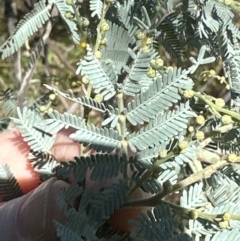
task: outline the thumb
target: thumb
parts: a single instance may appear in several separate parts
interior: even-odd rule
[[[57,200],[59,192],[62,187],[69,187],[69,184],[62,181],[56,180],[56,178],[52,178],[42,184],[37,188],[33,191],[24,196],[17,198],[5,203],[1,204],[0,209],[0,226],[1,240],[8,241],[24,241],[29,240],[34,241],[38,241],[55,240],[56,236],[53,220],[60,222],[64,222],[66,218],[65,216],[64,209],[58,207]]]

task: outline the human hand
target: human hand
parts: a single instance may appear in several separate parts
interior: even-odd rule
[[[14,175],[23,191],[26,195],[12,200],[8,202],[0,204],[0,230],[1,236],[0,240],[7,241],[29,240],[32,241],[48,240],[50,241],[55,239],[55,228],[52,220],[63,222],[65,218],[63,209],[60,209],[56,204],[59,191],[62,187],[68,187],[69,184],[52,178],[42,184],[38,187],[40,182],[38,174],[34,171],[27,159],[29,148],[27,144],[23,140],[20,133],[17,131],[12,132],[6,132],[0,135],[0,164],[7,164]],[[73,160],[74,156],[79,156],[79,144],[72,141],[68,137],[72,130],[63,130],[57,135],[55,143],[51,151],[58,161]]]
[[[49,240],[47,241],[55,240],[56,235],[53,220],[63,223],[66,218],[63,211],[56,204],[60,188],[70,186],[66,183],[52,178],[42,184],[38,187],[40,182],[38,174],[34,171],[31,165],[27,159],[29,149],[28,145],[24,142],[19,131],[7,132],[0,135],[0,163],[9,165],[11,171],[19,183],[25,195],[21,197],[2,204],[0,204],[0,226],[1,240],[8,241],[28,240],[32,241]],[[68,138],[72,130],[62,130],[57,136],[51,152],[58,161],[64,161],[73,160],[75,156],[80,156],[80,150],[79,144],[74,142]],[[117,229],[128,232],[132,229],[128,222],[130,220],[136,219],[142,209],[140,208],[126,207],[117,211],[110,217],[109,221],[112,226]],[[97,182],[90,181],[90,171],[87,174],[85,187],[95,192],[100,188],[117,180],[111,180],[101,182]],[[143,193],[139,189],[132,198],[134,199],[143,197]]]

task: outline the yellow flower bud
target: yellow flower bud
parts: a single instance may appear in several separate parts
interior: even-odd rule
[[[74,80],[71,84],[71,86],[75,87],[76,85],[77,87],[77,84]]]
[[[209,76],[215,76],[216,74],[215,70],[211,69],[209,72]]]
[[[221,83],[224,83],[226,80],[225,76],[221,76],[220,80],[221,78]]]
[[[189,89],[188,89],[184,91],[183,94],[185,98],[192,98],[193,97],[195,92],[193,90]]]
[[[226,229],[227,227],[228,229],[229,223],[228,221],[221,221],[220,223],[219,221],[219,227],[222,229]]]
[[[165,158],[167,155],[167,150],[163,150],[165,151],[160,152],[160,156],[161,158]]]
[[[102,57],[102,53],[100,51],[96,51],[94,54],[97,59],[100,59]]]
[[[200,131],[197,131],[196,136],[197,139],[200,140],[204,140],[205,136],[204,132]]]
[[[196,120],[197,124],[202,125],[205,123],[205,120],[204,116],[200,115],[196,117]]]
[[[50,107],[48,110],[48,114],[49,113],[53,112],[53,108]]]
[[[232,4],[232,0],[225,0],[225,4],[227,5],[231,5]]]
[[[188,147],[188,142],[186,141],[182,141],[178,143],[178,146],[181,148],[179,149],[184,149]]]
[[[52,101],[56,98],[56,94],[50,94],[49,97],[50,100]]]
[[[155,64],[158,66],[156,67],[161,67],[165,64],[164,63],[163,59],[159,58],[158,57],[155,61]]]
[[[226,125],[232,123],[232,119],[231,116],[227,115],[223,115],[221,119],[224,125],[225,124]]]
[[[66,4],[68,5],[72,5],[73,4],[73,0],[66,0]]]
[[[69,19],[73,19],[74,16],[72,12],[68,11],[66,13],[65,11],[65,16],[64,14],[65,18]]]
[[[153,78],[156,76],[156,70],[154,70],[154,69],[150,67],[147,73],[148,77]]]
[[[82,78],[82,83],[87,84],[89,83],[89,80],[87,76],[85,74]]]
[[[228,161],[231,162],[236,162],[238,160],[238,156],[236,154],[232,153],[228,155]]]
[[[198,210],[191,210],[189,213],[190,218],[195,220],[196,219],[199,217],[199,213]]]
[[[146,45],[144,46],[141,48],[140,47],[140,51],[145,52],[149,52],[150,50],[149,46]]]
[[[190,133],[194,131],[194,127],[193,126],[189,126],[188,129],[188,130]]]
[[[142,32],[138,32],[136,36],[136,38],[140,40],[144,39],[146,35],[144,35],[146,34]]]
[[[223,215],[222,219],[224,220],[222,221],[229,221],[231,218],[231,214],[228,212],[224,212]]]
[[[43,106],[40,106],[39,110],[40,108],[40,112],[45,112],[47,110],[46,106],[42,105]]]
[[[182,154],[185,154],[187,152],[187,148],[183,149],[179,152]]]
[[[84,24],[82,25],[86,27],[87,25],[88,27],[90,23],[89,19],[85,18],[84,19],[82,23]]]
[[[103,100],[103,96],[100,94],[96,94],[94,98],[98,103],[101,103]]]
[[[219,98],[215,100],[215,104],[219,107],[224,107],[225,105],[225,101],[221,98]]]
[[[107,38],[106,37],[101,40],[101,44],[106,44],[107,42]]]
[[[148,45],[150,45],[152,43],[152,39],[151,38],[147,38],[146,43]]]
[[[101,31],[108,31],[110,27],[108,23],[106,22],[104,22],[101,26],[101,28],[100,26]]]
[[[81,40],[80,45],[82,48],[86,48],[87,46],[87,42],[86,41],[82,41]]]

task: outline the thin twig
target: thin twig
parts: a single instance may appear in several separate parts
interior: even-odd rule
[[[126,202],[124,206],[154,206],[159,205],[161,201],[163,198],[171,193],[175,192],[196,182],[205,178],[207,178],[211,177],[211,175],[217,171],[217,169],[227,164],[227,160],[222,160],[209,166],[202,170],[202,171],[195,173],[191,175],[187,178],[179,182],[173,186],[172,187],[170,186],[166,188],[164,188],[164,191],[157,194],[150,198],[139,200],[133,200]]]
[[[14,53],[14,72],[16,83],[19,89],[20,85],[21,87],[22,75],[21,58],[21,52],[19,49],[18,51]],[[17,21],[17,19],[13,17],[9,17],[8,20],[8,30],[10,35],[12,35],[14,33],[15,29],[15,24]]]
[[[208,97],[197,92],[195,92],[194,96],[198,97],[200,99],[206,103],[208,105],[214,110],[218,112],[226,114],[240,121],[240,116],[237,112],[223,108],[224,107],[220,107],[215,104],[209,99],[207,98]]]
[[[71,72],[75,73],[76,71],[76,67],[72,66],[70,62],[68,60],[63,54],[61,50],[60,50],[55,42],[56,41],[54,41],[50,39],[49,40],[48,38],[47,43],[51,48],[51,49],[57,56],[63,65],[64,64]]]
[[[29,88],[29,84],[36,66],[36,61],[32,66],[32,67],[28,69],[23,79],[21,87],[18,94],[17,102],[17,106],[22,107]],[[49,36],[52,29],[52,24],[49,20],[46,26],[45,32],[42,38],[45,44]]]

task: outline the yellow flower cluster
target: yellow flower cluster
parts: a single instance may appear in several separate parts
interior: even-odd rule
[[[198,131],[197,130],[196,135],[197,140],[201,140],[199,141],[204,140],[205,136],[204,132],[200,131]]]
[[[200,115],[196,117],[196,120],[197,124],[202,125],[205,123],[205,120],[204,116]]]
[[[236,154],[232,153],[228,155],[228,161],[231,162],[236,162],[239,158]]]
[[[223,123],[223,124],[227,125],[231,123],[232,123],[232,119],[231,116],[227,115],[223,115],[221,119]]]
[[[181,150],[182,148],[182,150],[188,147],[188,142],[186,141],[182,141],[180,142],[179,142],[178,146],[179,146]]]
[[[156,76],[156,70],[151,67],[149,68],[147,73],[148,77],[153,78]]]
[[[186,98],[192,98],[193,97],[195,92],[194,91],[190,89],[186,89],[183,93],[183,96]]]
[[[219,107],[224,107],[225,106],[225,102],[222,98],[218,98],[215,100],[215,104]]]

